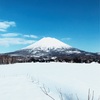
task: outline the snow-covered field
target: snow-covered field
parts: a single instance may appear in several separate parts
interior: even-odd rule
[[[78,95],[79,100],[88,100],[88,91],[90,88],[91,96],[93,91],[94,91],[94,100],[100,100],[99,98],[100,96],[100,64],[95,63],[87,64],[79,64],[61,63],[20,63],[18,64],[0,65],[0,100],[54,100],[50,98],[52,97],[55,100],[78,100],[77,97]],[[64,97],[62,98],[64,99],[60,99],[60,96]],[[47,92],[48,96],[47,94],[43,92]]]

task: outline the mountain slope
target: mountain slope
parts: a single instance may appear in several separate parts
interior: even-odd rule
[[[46,37],[48,38],[44,38],[29,46],[17,51],[4,54],[12,57],[18,57],[14,59],[17,59],[19,61],[23,61],[21,62],[26,61],[24,62],[29,61],[49,61],[53,59],[55,62],[55,60],[58,61],[74,62],[87,62],[98,61],[99,63],[100,59],[100,56],[95,53],[94,53],[83,51],[68,45],[69,44],[66,44],[54,38]]]
[[[49,55],[53,56],[64,55],[74,54],[78,54],[82,52],[81,50],[74,48],[70,46],[69,45],[62,42],[54,38],[46,37],[48,38],[43,38],[35,43],[24,48],[20,50],[10,53],[12,55],[28,56],[29,56],[33,57],[32,56],[38,57],[43,56],[51,56]]]
[[[37,42],[23,49],[31,49],[40,48],[42,50],[52,49],[65,48],[70,48],[72,47],[54,38],[46,37],[48,38],[43,38]]]

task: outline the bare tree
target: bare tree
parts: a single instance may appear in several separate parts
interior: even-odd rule
[[[50,89],[45,87],[44,83],[42,88],[41,86],[40,88],[44,94],[51,98],[52,100],[56,100],[56,99],[52,97],[49,93],[50,93]]]
[[[88,93],[88,100],[94,100],[94,91],[92,91],[92,95],[90,90],[89,88]]]
[[[61,88],[56,90],[58,91],[60,100],[63,100],[63,94],[61,90]]]
[[[67,94],[62,92],[60,87],[60,89],[58,89],[56,88],[57,91],[59,95],[59,99],[62,100],[74,100],[73,95],[74,94],[68,95]],[[50,89],[49,88],[45,88],[47,87],[43,84],[44,85],[40,86],[41,91],[46,95],[53,100],[57,100],[52,96],[50,94]],[[94,100],[94,92],[93,90],[91,94],[91,91],[89,87],[88,92],[87,100]],[[33,84],[34,83],[35,84],[40,85],[40,84],[39,80],[35,80],[34,78],[27,74],[27,76],[31,78]],[[80,100],[77,94],[76,95],[76,100]],[[100,95],[98,99],[99,100],[100,100]]]

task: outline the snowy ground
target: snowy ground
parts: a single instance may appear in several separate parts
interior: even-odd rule
[[[14,64],[4,65],[0,65],[0,100],[54,100],[49,97],[50,96],[56,99],[57,100],[61,100],[60,97],[61,96],[60,93],[60,91],[63,97],[63,100],[77,100],[76,96],[77,97],[78,95],[79,100],[88,100],[88,91],[90,87],[91,92],[91,96],[93,91],[94,91],[94,100],[99,100],[100,94],[100,64],[95,63],[89,64],[79,64],[61,63],[22,63],[20,64]],[[44,93],[45,92],[45,88],[49,96]]]

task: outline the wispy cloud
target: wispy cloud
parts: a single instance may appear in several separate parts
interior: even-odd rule
[[[29,35],[25,34],[24,37],[29,38],[38,38],[38,36],[34,35]]]
[[[7,29],[11,27],[15,27],[16,25],[17,24],[13,21],[0,21],[0,32],[6,32],[8,33],[0,33],[0,46],[4,46],[8,47],[14,45],[25,45],[34,43],[36,41],[34,39],[38,38],[38,36],[31,34],[25,34],[21,33],[11,32],[10,33],[6,31],[8,30]]]
[[[2,32],[6,32],[9,27],[13,27],[17,25],[16,24],[14,21],[1,21],[0,24],[0,31]]]
[[[6,33],[4,34],[0,34],[0,36],[5,37],[14,37],[19,36],[19,33]]]
[[[18,45],[20,45],[31,44],[35,42],[34,40],[29,40],[21,38],[0,38],[0,45],[3,46]]]
[[[17,37],[18,36],[24,38],[30,38],[37,39],[38,37],[38,36],[31,34],[30,35],[26,34],[25,35],[20,33],[3,33],[5,34],[0,34],[0,36],[5,37]]]
[[[35,35],[30,35],[26,34],[24,35],[20,33],[6,33],[4,34],[0,34],[0,46],[4,46],[8,47],[12,45],[22,45],[31,44],[35,42],[37,40],[33,40],[39,37]]]

